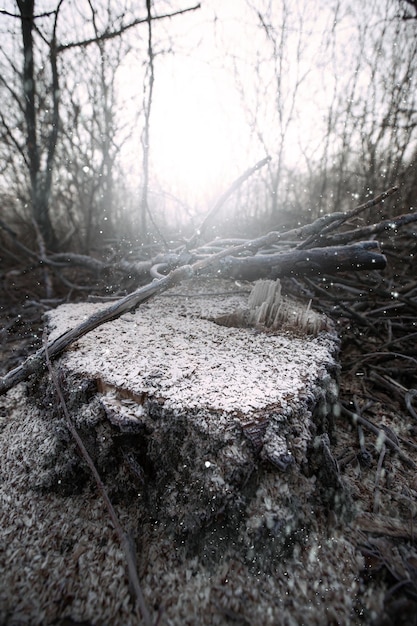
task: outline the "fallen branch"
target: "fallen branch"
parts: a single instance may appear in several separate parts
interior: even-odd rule
[[[306,250],[292,250],[285,253],[270,254],[239,258],[231,256],[227,256],[220,267],[221,274],[225,277],[250,281],[262,278],[275,279],[287,276],[298,276],[319,275],[323,273],[333,273],[343,271],[352,271],[382,269],[386,268],[386,257],[380,253],[379,246],[376,242],[364,242],[347,246],[317,248]]]
[[[370,421],[362,416],[352,412],[343,405],[341,407],[342,414],[350,419],[354,425],[359,424],[366,428],[377,436],[377,440],[382,444],[383,443],[395,451],[400,459],[409,467],[416,469],[417,467],[413,460],[404,453],[397,443],[388,433],[384,428],[380,428],[376,426]]]
[[[129,581],[136,598],[137,605],[140,611],[145,626],[151,626],[152,623],[149,611],[143,595],[138,576],[136,562],[129,539],[122,527],[99,474],[89,453],[88,452],[71,419],[58,377],[51,364],[46,336],[44,331],[44,347],[46,364],[48,369],[66,420],[67,426],[84,460],[88,466],[93,476],[101,496],[107,509],[116,532],[122,549],[125,555]]]
[[[324,237],[329,233],[335,230],[345,223],[348,220],[359,215],[361,213],[370,208],[379,204],[398,191],[398,187],[395,186],[351,210],[344,213],[339,219],[335,219],[332,223],[325,227],[320,233],[320,237]],[[299,244],[298,248],[304,248],[313,245],[317,245],[316,239],[316,235],[311,235],[307,240]]]
[[[384,232],[388,232],[395,233],[400,228],[413,222],[417,221],[417,213],[412,213],[410,214],[404,214],[391,219],[384,220],[376,224],[372,224],[364,227],[347,231],[328,237],[323,237],[320,242],[320,246],[337,245],[343,245],[355,241],[364,237],[368,238],[374,235]]]
[[[106,308],[99,311],[75,328],[65,333],[52,342],[48,344],[47,348],[50,359],[54,358],[62,352],[70,345],[92,330],[105,323],[118,318],[124,313],[133,309],[157,293],[165,290],[187,278],[193,277],[193,270],[188,265],[172,271],[168,276],[151,283],[133,292]],[[27,359],[19,366],[0,378],[0,396],[17,384],[25,380],[33,373],[44,370],[46,362],[46,351],[44,347]]]

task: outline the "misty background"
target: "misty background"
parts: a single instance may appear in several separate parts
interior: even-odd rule
[[[116,240],[136,245],[190,236],[216,200],[241,173],[268,155],[272,159],[229,198],[212,228],[213,235],[253,236],[286,225],[308,222],[322,214],[348,209],[397,183],[401,189],[393,209],[412,210],[417,186],[416,152],[417,104],[417,1],[411,0],[340,1],[336,0],[204,0],[200,2],[145,0],[139,3],[128,0],[3,0],[0,9],[0,181],[1,219],[27,243],[42,239],[47,249],[89,253]]]

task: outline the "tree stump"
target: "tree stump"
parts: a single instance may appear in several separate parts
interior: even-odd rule
[[[289,561],[306,573],[302,552],[317,531],[317,518],[324,514],[348,515],[350,506],[331,449],[334,416],[337,412],[338,337],[330,321],[307,307],[281,297],[279,282],[261,281],[251,293],[251,284],[219,280],[188,282],[87,334],[60,357],[56,366],[72,418],[136,546],[140,573],[145,595],[154,611],[163,606],[169,624],[226,624],[233,615],[242,623],[277,624],[284,608],[278,593]],[[14,554],[0,598],[4,607],[2,618],[24,612],[33,623],[47,624],[64,615],[94,623],[134,624],[120,551],[90,477],[71,440],[48,373],[29,384],[10,391],[2,402],[10,417],[3,422],[0,449],[4,477],[2,526],[13,540],[4,551],[6,561]],[[101,307],[96,304],[67,304],[46,315],[51,340]],[[344,577],[356,575],[342,540],[328,555],[338,569],[337,549],[345,551]],[[27,577],[18,576],[23,561]],[[320,624],[320,602],[314,610]]]

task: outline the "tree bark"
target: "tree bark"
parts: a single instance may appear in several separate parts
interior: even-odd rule
[[[338,246],[323,248],[316,248],[305,250],[292,250],[284,253],[257,255],[243,258],[229,256],[222,260],[220,269],[221,275],[230,278],[244,280],[257,280],[262,278],[275,279],[285,276],[329,274],[342,271],[384,269],[386,265],[386,257],[381,253],[377,242],[370,241],[346,246]]]
[[[40,163],[40,149],[38,139],[36,101],[36,83],[34,67],[34,46],[33,33],[35,0],[16,0],[20,12],[24,58],[22,79],[23,84],[25,120],[27,136],[26,140],[30,180],[31,192],[32,212],[47,247],[52,249],[56,248],[56,239],[49,213],[49,200],[52,178],[52,163],[55,149],[57,133],[57,126],[53,127],[50,137],[50,144],[48,148],[46,177],[43,182]],[[57,83],[58,77],[56,69],[56,51],[54,46],[51,53],[53,81],[54,123],[57,115],[57,100],[58,96]]]

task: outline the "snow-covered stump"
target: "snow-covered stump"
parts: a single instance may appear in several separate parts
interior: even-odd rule
[[[71,416],[115,503],[136,542],[145,595],[156,606],[163,604],[171,624],[201,623],[222,624],[228,612],[245,610],[250,623],[275,623],[280,610],[272,611],[270,621],[255,617],[262,608],[262,598],[255,590],[266,576],[273,591],[272,573],[315,528],[314,512],[333,509],[342,514],[348,503],[331,451],[332,423],[337,407],[338,338],[328,319],[305,307],[281,298],[279,282],[263,281],[255,286],[224,281],[189,282],[140,306],[138,310],[95,329],[72,346],[56,363]],[[30,395],[19,401],[32,408],[22,436],[18,421],[8,425],[8,476],[26,474],[15,483],[40,503],[33,516],[41,516],[47,532],[59,535],[61,531],[52,518],[60,501],[70,518],[84,494],[86,506],[97,521],[99,505],[87,484],[91,479],[69,435],[47,373],[30,387]],[[48,314],[50,340],[84,320],[102,304],[68,304]],[[79,597],[95,597],[97,584],[89,584],[77,570],[72,573],[71,596],[62,612],[52,611],[52,620],[63,612],[77,619],[91,619],[89,607]],[[126,607],[122,610],[119,590],[111,611],[106,600],[97,599],[93,612],[97,622],[130,623]],[[219,588],[220,580],[234,578],[226,563],[237,563],[239,587],[256,596],[252,605]],[[38,576],[44,550],[35,534],[31,551],[39,556],[31,561],[31,578]],[[97,523],[89,538],[95,564],[100,551],[103,531]],[[44,601],[51,609],[58,584],[53,567],[49,569],[49,586]],[[3,511],[3,525],[14,527],[11,504]],[[15,597],[19,595],[19,584],[10,572],[8,583]],[[49,537],[54,547],[64,540]],[[78,539],[68,539],[72,550]],[[106,576],[111,564],[102,564]],[[0,446],[6,447],[4,430]],[[16,390],[9,395],[16,402]]]

